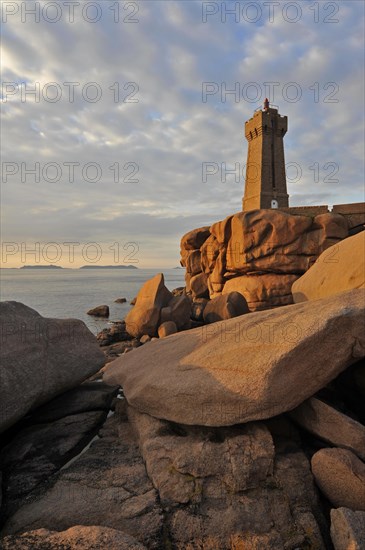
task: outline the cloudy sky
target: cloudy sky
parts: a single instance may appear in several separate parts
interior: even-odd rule
[[[75,267],[98,258],[101,264],[138,262],[137,267],[169,268],[178,265],[180,236],[190,229],[215,222],[241,209],[247,148],[243,125],[267,95],[289,121],[289,130],[284,140],[290,205],[333,204],[363,201],[363,77],[364,3],[360,1],[240,2],[202,2],[198,0],[66,2],[3,1],[3,15],[2,98],[2,210],[2,265],[7,268],[37,261]],[[215,174],[203,177],[205,162]],[[39,247],[40,257],[25,252]],[[236,168],[236,174],[224,174],[224,169]]]

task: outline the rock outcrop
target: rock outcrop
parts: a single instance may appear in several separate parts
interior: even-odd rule
[[[164,283],[164,277],[161,272],[145,283],[139,292],[137,297],[136,304],[128,314],[125,320],[127,333],[139,339],[143,336],[156,337],[159,331],[159,326],[168,322],[176,324],[176,328],[175,332],[190,328],[191,304],[191,299],[185,294],[177,294],[173,295],[167,288]]]
[[[221,426],[271,417],[295,408],[365,354],[364,325],[365,291],[360,289],[346,292],[332,297],[317,301],[314,316],[312,303],[308,302],[242,316],[174,335],[122,357],[113,362],[104,376],[106,383],[122,385],[129,404],[139,410],[152,416],[186,424]]]
[[[194,299],[200,297],[208,297],[213,298],[223,293],[234,291],[241,292],[248,302],[251,311],[266,309],[292,303],[290,288],[294,281],[307,271],[323,251],[348,236],[348,224],[346,218],[339,214],[330,213],[320,214],[314,217],[306,215],[295,215],[278,210],[268,210],[262,209],[234,214],[208,228],[202,228],[186,234],[181,240],[181,265],[186,268],[186,287]]]
[[[105,318],[109,317],[110,313],[109,306],[107,305],[101,305],[91,309],[87,312],[88,315],[98,317]]]
[[[152,337],[157,335],[157,331],[160,320],[161,309],[167,306],[173,297],[171,293],[165,286],[163,274],[159,273],[144,284],[137,295],[136,303],[125,318],[127,332],[134,337],[139,338],[144,335],[148,335]]]
[[[313,300],[325,297],[351,289],[365,287],[365,230],[355,235],[347,238],[322,253],[312,267],[301,277],[293,284],[292,290],[294,302],[298,303],[307,300]]]
[[[209,301],[204,309],[203,316],[205,323],[213,323],[215,322],[229,319],[243,315],[249,312],[247,303],[244,297],[238,292],[231,292],[224,295],[216,297]]]
[[[128,416],[137,436],[148,474],[158,492],[159,500],[164,511],[166,530],[169,534],[169,546],[183,550],[189,548],[208,548],[224,550],[239,548],[274,550],[281,548],[300,548],[304,547],[325,549],[316,518],[320,519],[316,495],[307,459],[294,442],[290,441],[291,451],[289,456],[284,453],[289,441],[283,434],[285,427],[281,426],[282,439],[276,440],[275,428],[271,431],[263,422],[251,423],[245,425],[226,428],[205,428],[198,426],[186,426],[158,420],[128,407]]]
[[[295,215],[275,209],[237,213],[220,222],[187,233],[181,240],[181,262],[186,268],[186,286],[169,292],[160,273],[143,285],[127,318],[97,335],[108,362],[116,356],[120,358],[106,365],[94,338],[80,321],[72,321],[71,338],[65,321],[45,319],[26,306],[11,302],[3,306],[2,340],[6,345],[1,376],[5,383],[5,431],[0,449],[1,548],[37,549],[52,548],[92,550],[106,547],[111,549],[240,550],[317,549],[333,548],[337,550],[362,550],[365,543],[365,402],[365,287],[361,280],[358,256],[352,264],[347,220],[342,214]],[[322,252],[332,258],[335,250],[347,266],[341,274],[332,262],[322,262]],[[292,286],[309,290],[302,302],[293,304]],[[364,236],[356,235],[355,248],[360,251]],[[107,385],[92,380],[103,375]],[[23,404],[14,388],[26,395]]]
[[[44,318],[34,310],[18,302],[0,302],[2,344],[0,354],[0,397],[1,403],[0,432],[5,430],[33,409],[61,393],[79,384],[100,370],[105,361],[104,355],[101,351],[94,336],[82,321],[74,319],[67,320]]]
[[[234,291],[241,293],[246,300],[250,311],[257,311],[269,308],[267,306],[274,307],[291,304],[293,303],[292,288],[293,283],[298,279],[298,276],[291,274],[287,275],[270,273],[271,274],[244,275],[228,279],[223,288],[222,295]]]

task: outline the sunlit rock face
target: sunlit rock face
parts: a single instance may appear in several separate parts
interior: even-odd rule
[[[293,303],[291,285],[311,267],[321,253],[348,236],[348,223],[345,217],[339,214],[325,213],[311,216],[291,213],[272,209],[261,209],[247,212],[240,212],[214,224],[207,231],[206,227],[194,230],[183,236],[181,240],[181,265],[186,268],[186,287],[194,299],[198,297],[208,297],[213,298],[223,293],[238,291],[245,297],[251,311],[256,311]]]

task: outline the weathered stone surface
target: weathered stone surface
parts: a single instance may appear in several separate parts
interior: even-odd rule
[[[93,442],[89,449],[63,470],[50,478],[47,486],[29,496],[26,502],[6,523],[3,530],[3,535],[12,535],[40,529],[63,531],[77,525],[107,527],[119,530],[135,538],[150,550],[159,550],[161,546],[162,518],[161,509],[157,499],[157,493],[148,477],[133,434],[127,420],[118,412],[106,421],[98,439]]]
[[[274,283],[274,276],[278,275],[298,277],[308,270],[322,252],[348,236],[349,232],[347,222],[344,216],[334,213],[325,213],[312,216],[296,214],[273,209],[260,209],[247,212],[240,212],[210,226],[210,233],[200,248],[200,256],[201,270],[208,275],[207,285],[210,299],[219,295],[228,279],[243,275],[254,276],[273,275],[271,283]],[[278,277],[271,298],[274,306],[292,303],[289,286],[283,279],[278,286]],[[190,251],[181,246],[182,265],[187,266]],[[262,287],[270,294],[270,285],[261,280]],[[267,299],[263,296],[262,305],[251,310],[262,309],[266,306]],[[198,253],[195,249],[194,261],[198,264]],[[247,281],[248,288],[253,290],[252,283]],[[190,276],[186,285],[190,287]]]
[[[113,362],[104,376],[105,383],[122,385],[128,402],[137,409],[152,416],[186,424],[220,426],[272,417],[286,411],[292,410],[327,384],[350,365],[364,355],[365,342],[364,311],[364,290],[355,290],[321,300],[286,306],[272,310],[257,312],[177,334],[157,342],[150,348],[141,348]]]
[[[355,454],[348,450],[337,448],[322,449],[314,454],[311,461],[312,471],[316,482],[318,486],[334,507],[345,507],[354,510],[365,510],[365,464]]]
[[[186,257],[185,262],[187,272],[191,274],[191,275],[195,275],[201,272],[202,271],[201,260],[201,255],[200,250],[192,250],[194,251],[190,251]]]
[[[65,417],[47,424],[35,424],[21,430],[1,452],[0,457],[0,464],[4,477],[4,508],[3,513],[7,516],[15,511],[19,507],[30,492],[41,483],[45,481],[85,447],[97,433],[107,417],[108,411],[92,411]]]
[[[210,548],[224,550],[239,548],[274,550],[281,548],[302,548],[305,542],[312,548],[324,548],[314,515],[317,511],[316,497],[307,459],[292,442],[290,454],[280,455],[280,443],[274,446],[269,429],[262,422],[227,428],[209,428],[179,425],[156,419],[128,407],[128,415],[137,435],[148,473],[158,491],[160,500],[165,512],[165,520],[169,535],[169,541],[173,548]],[[286,449],[289,441],[285,441]],[[276,446],[278,451],[275,457]]]
[[[209,297],[207,282],[208,278],[206,273],[201,273],[192,277],[191,277],[189,285],[191,291],[194,298],[207,297]]]
[[[217,258],[222,247],[217,240],[214,235],[210,235],[201,248],[201,259],[202,271],[209,274],[213,271],[215,264]]]
[[[156,335],[160,319],[160,313],[162,308],[166,306],[173,297],[171,293],[166,287],[164,283],[164,275],[161,273],[155,276],[144,284],[140,290],[137,296],[136,304],[128,314],[125,319],[127,332],[133,336],[139,339],[142,335],[146,334],[152,337]]]
[[[2,344],[0,354],[0,399],[1,403],[0,420],[0,432],[8,428],[31,410],[51,399],[57,395],[79,384],[98,371],[105,364],[105,358],[94,336],[82,321],[74,319],[65,320],[44,318],[34,310],[18,302],[0,302]]]
[[[225,320],[242,315],[249,312],[246,300],[239,292],[231,292],[224,295],[216,297],[208,302],[204,310],[203,316],[205,323],[213,323],[219,321]]]
[[[78,525],[61,532],[40,529],[22,534],[18,536],[7,536],[0,542],[2,550],[44,550],[48,549],[57,550],[100,550],[104,549],[113,550],[146,550],[146,547],[138,542],[135,538],[117,530],[98,526],[82,526]]]
[[[244,491],[259,486],[273,472],[274,447],[270,433],[263,424],[251,424],[236,430],[228,428],[216,431],[216,439],[213,432],[203,428],[178,426],[175,427],[167,422],[156,419],[130,408],[127,415],[138,434],[142,453],[146,462],[147,471],[159,493],[161,501],[164,506],[192,501],[200,502],[203,497],[203,482],[206,477],[221,476],[222,481],[234,492]],[[166,465],[167,460],[171,465]]]
[[[291,290],[293,283],[298,279],[298,275],[274,274],[259,275],[243,275],[228,280],[223,287],[222,294],[224,294],[235,291],[241,293],[246,300],[250,311],[257,311],[279,306],[288,305],[293,303],[293,298]]]
[[[210,227],[210,232],[215,238],[219,244],[223,245],[228,242],[231,236],[231,221],[234,215],[231,215],[223,220],[215,223]]]
[[[317,299],[355,288],[365,288],[365,231],[347,238],[331,247],[321,254],[312,267],[294,283],[292,289],[294,301],[298,302]]]
[[[223,288],[225,280],[224,279],[224,275],[226,271],[226,251],[223,247],[219,252],[219,253],[215,261],[214,267],[212,271],[209,275],[208,283],[208,287],[211,293],[209,297],[212,297],[212,292],[221,292]]]
[[[107,305],[101,305],[91,309],[86,313],[91,316],[102,317],[109,317],[110,312],[109,310],[109,306]]]
[[[190,231],[183,236],[181,240],[181,249],[188,250],[194,250],[199,249],[203,244],[210,234],[209,227],[205,226],[205,227],[200,228]]]
[[[163,338],[172,334],[176,333],[178,330],[175,322],[171,321],[166,321],[159,326],[158,330],[158,334],[159,338]]]
[[[173,297],[169,304],[170,309],[171,307],[171,319],[176,325],[178,330],[182,330],[186,328],[190,328],[191,301],[186,295],[179,296]]]
[[[355,511],[345,508],[331,509],[331,537],[335,550],[363,550],[365,547],[365,512],[359,511]]]
[[[187,295],[190,295],[191,293],[190,280],[191,282],[191,275],[189,273],[185,272],[184,278],[185,282],[185,291]]]
[[[235,214],[231,222],[231,236],[227,248],[227,270],[244,274],[255,271],[294,274],[304,273],[325,249],[348,235],[347,223],[343,216],[336,214],[321,214],[313,219],[309,216],[301,215],[291,215],[278,210],[265,210],[261,209]]]
[[[128,302],[127,301],[127,299],[125,298],[118,298],[113,302],[117,303],[121,303],[120,304]]]
[[[303,403],[297,408],[292,411],[290,415],[298,424],[310,432],[316,435],[325,441],[337,447],[345,448],[351,450],[365,461],[365,427],[361,424],[320,400],[313,397]]]

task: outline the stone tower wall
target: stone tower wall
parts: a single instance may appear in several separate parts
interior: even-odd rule
[[[288,196],[286,186],[285,163],[283,138],[287,130],[287,117],[279,115],[276,109],[269,108],[268,111],[257,111],[254,115],[245,125],[245,136],[249,143],[246,176],[245,192],[243,202],[243,210],[247,211],[259,208],[271,208],[271,200],[277,199],[279,207],[288,207]]]

